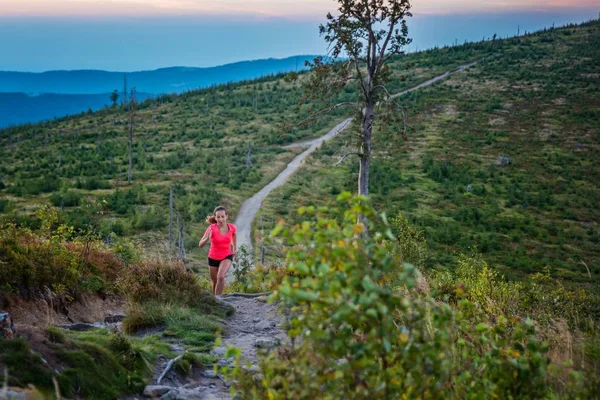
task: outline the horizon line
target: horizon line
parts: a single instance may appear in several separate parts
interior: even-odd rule
[[[27,19],[68,19],[79,18],[100,20],[105,19],[130,19],[149,20],[171,18],[183,18],[187,19],[200,18],[229,17],[229,19],[249,19],[258,21],[271,20],[278,20],[306,22],[324,19],[326,14],[309,13],[290,15],[283,13],[274,13],[242,11],[230,12],[231,13],[209,10],[181,10],[177,12],[168,12],[164,13],[152,12],[139,13],[133,10],[125,13],[99,13],[92,10],[83,10],[70,12],[66,14],[59,14],[51,11],[43,13],[11,12],[3,13],[0,8],[0,19],[12,18]],[[414,16],[443,16],[492,15],[498,15],[532,13],[544,13],[549,14],[556,13],[573,14],[585,11],[600,12],[600,7],[588,4],[581,4],[577,5],[558,5],[554,6],[530,5],[505,7],[493,9],[486,7],[481,7],[468,10],[448,10],[444,11],[428,9],[411,11]]]

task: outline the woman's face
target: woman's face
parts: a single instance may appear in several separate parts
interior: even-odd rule
[[[220,210],[216,212],[215,217],[217,221],[218,224],[222,224],[226,223],[227,219],[227,214],[224,210]]]

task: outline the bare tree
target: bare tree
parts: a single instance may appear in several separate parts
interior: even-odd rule
[[[339,6],[337,15],[327,14],[327,23],[320,26],[320,33],[329,45],[331,56],[340,61],[331,63],[319,57],[309,64],[313,71],[307,87],[309,92],[323,99],[332,98],[351,82],[357,82],[359,89],[358,101],[335,104],[320,110],[309,117],[341,107],[351,106],[355,112],[355,120],[360,124],[355,124],[357,142],[355,150],[342,156],[340,162],[349,156],[356,155],[360,160],[358,184],[358,194],[369,195],[369,174],[372,144],[372,134],[378,107],[383,111],[385,107],[394,108],[397,113],[398,106],[391,97],[385,85],[391,76],[387,63],[392,56],[403,53],[402,48],[410,43],[405,19],[412,16],[410,0],[336,0]]]
[[[182,218],[181,219],[180,214],[178,210],[176,210],[176,220],[178,228],[178,257],[179,259],[183,264],[185,267],[185,250],[184,245],[185,247],[184,240],[184,222]]]
[[[248,145],[248,150],[246,156],[246,168],[248,168],[248,169],[252,167],[252,147],[250,142]]]
[[[171,184],[170,188],[169,201],[169,233],[168,231],[169,248],[170,252],[173,247],[174,242],[173,227],[173,209],[174,205],[173,196],[173,187]]]
[[[127,99],[127,76],[128,75],[124,74],[124,79],[123,94],[123,98],[122,103],[124,107],[126,105],[128,100]]]
[[[135,95],[135,87],[131,89],[129,108],[129,124],[128,128],[129,134],[129,156],[128,179],[128,183],[131,184],[132,180],[132,169],[133,159],[132,155],[133,149],[133,133],[134,129],[135,107],[136,102]]]

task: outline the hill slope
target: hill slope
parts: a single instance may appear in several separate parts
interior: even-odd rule
[[[486,260],[513,278],[548,269],[551,275],[597,290],[600,279],[599,215],[600,181],[600,99],[599,93],[600,23],[596,21],[579,26],[547,31],[525,37],[488,43],[490,53],[467,73],[456,75],[440,84],[409,95],[399,100],[406,106],[409,118],[409,140],[405,143],[397,134],[401,126],[389,126],[375,133],[370,192],[379,208],[394,216],[400,213],[423,230],[432,251],[427,264],[432,268],[453,267],[459,252],[480,251]],[[341,190],[355,190],[358,165],[352,158],[339,167],[332,167],[349,148],[351,133],[347,132],[319,151],[310,164],[287,185],[269,197],[262,211],[269,220],[279,217],[294,221],[296,217],[287,204],[319,205]],[[277,248],[271,254],[278,256]]]

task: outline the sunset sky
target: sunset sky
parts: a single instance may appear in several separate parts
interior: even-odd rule
[[[266,58],[280,58],[302,54],[325,54],[326,45],[318,33],[318,24],[324,22],[326,12],[336,12],[337,2],[330,0],[0,0],[0,70],[39,72],[58,69],[99,69],[117,71],[147,70],[173,66],[206,67],[239,61]],[[413,0],[413,16],[408,22],[409,34],[413,41],[407,52],[485,38],[495,35],[503,37],[569,23],[578,23],[598,17],[598,0],[571,0],[567,8],[567,0]]]
[[[335,6],[334,1],[322,0],[0,0],[0,16],[156,16],[202,14],[235,14],[291,18],[313,18],[321,16]],[[496,12],[532,11],[551,12],[566,8],[593,7],[598,5],[598,0],[426,0],[412,2],[414,11],[420,13],[436,14]]]

